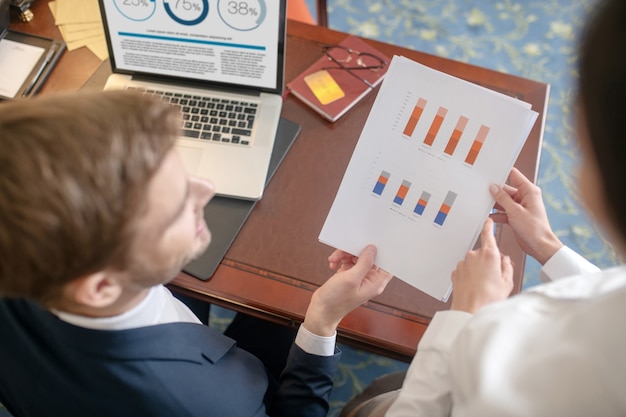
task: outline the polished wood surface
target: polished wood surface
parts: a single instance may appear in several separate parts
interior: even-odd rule
[[[319,242],[317,238],[375,97],[374,91],[337,122],[330,124],[293,97],[286,95],[282,116],[303,126],[302,131],[291,149],[212,278],[205,283],[183,272],[171,284],[173,289],[218,305],[296,327],[303,319],[311,294],[333,273],[328,268],[326,259],[333,249]],[[447,304],[437,301],[394,277],[383,295],[350,313],[342,322],[338,331],[340,340],[358,347],[403,360],[410,360],[422,335],[435,312],[447,308]],[[549,87],[545,84],[390,45],[367,40],[389,56],[400,54],[426,65],[528,102],[540,115],[516,164],[521,171],[534,180],[537,174]],[[287,46],[286,81],[293,79],[321,55],[321,45],[340,42],[347,34],[289,20]],[[65,53],[41,92],[77,91],[101,64],[88,50],[77,50]],[[520,291],[525,258],[508,227],[498,229],[499,248],[511,257],[515,265],[515,292]],[[59,38],[44,1],[40,0],[35,5],[35,20],[28,24],[13,24],[17,30]],[[406,256],[412,256],[408,249]]]
[[[327,1],[325,0],[317,0],[316,3],[317,20],[317,24],[324,27],[328,27],[327,5]]]

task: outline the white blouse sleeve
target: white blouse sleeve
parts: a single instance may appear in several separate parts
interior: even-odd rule
[[[398,397],[386,413],[385,417],[449,416],[451,408],[451,387],[449,363],[449,352],[459,332],[473,315],[459,311],[444,311],[436,313],[419,343],[417,352],[410,365]]]
[[[599,271],[600,269],[566,246],[563,246],[544,264],[540,271],[540,280],[545,283],[553,281],[570,276]]]

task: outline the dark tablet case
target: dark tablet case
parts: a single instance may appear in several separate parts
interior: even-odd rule
[[[202,280],[208,280],[213,274],[236,236],[257,202],[216,196],[211,201],[205,208],[204,213],[208,227],[212,234],[211,244],[205,253],[184,267],[184,271]],[[289,120],[281,118],[279,124],[273,152],[268,170],[268,176],[266,182],[266,187],[270,181],[284,157],[301,130],[301,126]]]

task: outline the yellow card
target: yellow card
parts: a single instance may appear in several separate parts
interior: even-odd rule
[[[327,70],[320,70],[303,78],[305,82],[322,105],[325,105],[333,102],[345,96],[343,91]]]

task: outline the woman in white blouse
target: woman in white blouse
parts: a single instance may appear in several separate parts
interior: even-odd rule
[[[454,289],[451,310],[437,313],[423,337],[400,390],[371,400],[342,415],[403,417],[426,416],[522,416],[527,417],[626,416],[626,265],[601,271],[562,244],[550,228],[539,188],[514,169],[505,188],[492,186],[491,191],[501,211],[493,216],[493,221],[510,224],[522,249],[542,264],[541,277],[545,284],[508,299],[512,286],[512,268],[510,260],[499,252],[492,234],[492,220],[488,220],[483,231],[481,249],[469,252],[452,275]],[[607,0],[602,3],[589,23],[581,45],[578,111],[578,140],[582,157],[578,172],[579,191],[586,207],[620,254],[626,255],[626,81],[626,0]]]

